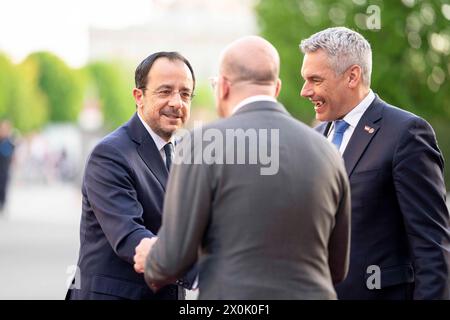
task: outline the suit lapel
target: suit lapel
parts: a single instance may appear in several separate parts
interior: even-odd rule
[[[153,140],[149,135],[148,139],[143,140],[141,144],[139,145],[137,149],[140,156],[147,166],[153,173],[161,184],[164,190],[166,186],[168,177],[168,173],[167,169],[164,164],[161,156]]]
[[[168,177],[168,172],[163,162],[161,155],[149,133],[146,130],[136,113],[130,121],[129,129],[131,138],[138,144],[137,149],[138,154],[160,183],[165,191]]]
[[[378,122],[382,117],[382,102],[377,96],[365,112],[361,118],[351,137],[343,155],[346,169],[349,177],[350,177],[357,163],[364,153],[370,143],[379,130],[380,126]]]
[[[329,131],[331,126],[332,122],[324,122],[315,127],[314,129],[321,134],[326,137],[327,137]]]

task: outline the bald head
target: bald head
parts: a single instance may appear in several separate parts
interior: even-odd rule
[[[222,54],[221,63],[221,73],[232,81],[247,81],[254,84],[265,85],[273,85],[277,80],[279,76],[279,69],[280,61],[278,53],[274,46],[269,41],[257,36],[248,36],[236,40],[226,47]]]
[[[233,42],[225,48],[221,56],[219,76],[215,92],[219,115],[223,117],[230,116],[233,112],[233,108],[246,98],[263,95],[277,98],[281,88],[281,81],[279,78],[279,70],[280,60],[277,50],[266,40],[257,36],[248,36],[239,39]]]

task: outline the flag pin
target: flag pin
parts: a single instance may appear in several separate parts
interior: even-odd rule
[[[368,132],[370,134],[371,134],[375,131],[374,128],[370,127],[366,125],[364,128],[364,130]]]

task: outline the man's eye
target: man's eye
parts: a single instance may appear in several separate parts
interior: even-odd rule
[[[171,94],[171,90],[162,90],[158,92],[158,94],[163,95],[170,95]]]
[[[188,92],[181,92],[182,99],[183,98],[190,98],[191,94]]]

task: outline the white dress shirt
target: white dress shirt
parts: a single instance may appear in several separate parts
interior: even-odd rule
[[[362,116],[367,109],[373,101],[375,99],[375,95],[370,88],[368,95],[354,108],[342,119],[346,121],[349,125],[345,132],[344,131],[342,142],[340,146],[339,151],[342,156],[352,135]],[[327,139],[331,142],[334,134],[334,121],[328,133]]]
[[[140,113],[137,113],[140,120],[152,138],[155,143],[157,148],[159,151],[164,163],[166,163],[166,157],[164,149],[164,146],[170,141],[175,148],[174,140],[173,135],[170,140],[166,141],[154,132],[148,124],[143,120],[139,114]],[[173,159],[173,155],[172,153],[172,157]],[[174,150],[174,148],[171,149]]]

